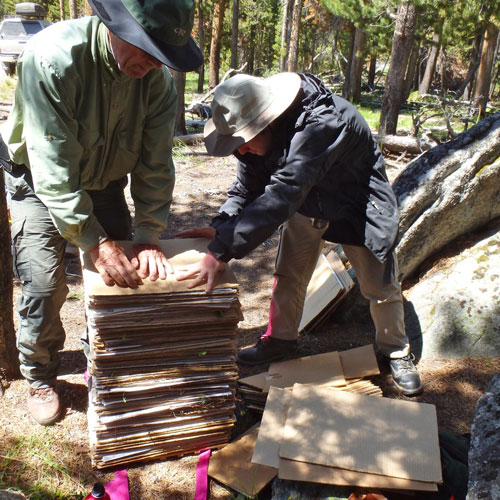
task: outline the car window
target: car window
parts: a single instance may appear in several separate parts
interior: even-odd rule
[[[11,37],[28,36],[33,35],[42,30],[42,26],[40,22],[31,22],[22,20],[24,21],[5,21],[2,25],[1,34],[5,37]]]
[[[37,22],[30,22],[22,21],[25,31],[28,35],[33,35],[37,33],[42,30],[42,28],[41,23]]]

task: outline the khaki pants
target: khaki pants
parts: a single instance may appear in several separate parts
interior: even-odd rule
[[[275,281],[271,301],[268,330],[266,334],[280,339],[293,340],[298,337],[298,328],[302,315],[307,287],[313,273],[324,244],[322,236],[328,227],[317,228],[312,225],[311,219],[296,212],[281,228],[281,235],[275,269]],[[344,252],[354,269],[363,295],[370,303],[370,311],[376,330],[376,344],[382,354],[391,358],[400,358],[410,353],[409,342],[405,332],[403,303],[400,284],[397,279],[397,262],[394,255],[393,266],[380,263],[366,247],[343,245]]]

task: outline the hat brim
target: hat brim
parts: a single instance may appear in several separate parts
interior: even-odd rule
[[[300,89],[301,83],[300,76],[296,73],[287,72],[274,75],[266,79],[269,90],[273,95],[271,105],[246,126],[233,134],[222,134],[217,131],[213,119],[209,119],[204,128],[204,138],[207,151],[210,155],[221,157],[228,156],[233,153],[236,149],[252,139],[262,131],[272,122],[287,110],[295,99]]]
[[[94,12],[113,34],[125,41],[144,51],[165,65],[177,71],[186,72],[198,69],[201,65],[203,61],[201,52],[193,38],[190,36],[187,44],[183,46],[178,46],[162,42],[149,36],[146,32],[137,22],[124,6],[120,0],[108,0],[104,3],[88,0]]]

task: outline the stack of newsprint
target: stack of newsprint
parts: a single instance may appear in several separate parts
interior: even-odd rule
[[[93,266],[90,257],[84,253],[82,257],[90,351],[88,416],[92,462],[95,467],[102,468],[146,460],[177,456],[223,445],[229,440],[234,423],[235,393],[237,370],[235,361],[237,324],[242,319],[235,277],[228,268],[220,276],[212,292],[207,294],[202,287],[187,289],[188,281],[177,282],[173,276],[153,282],[147,280],[137,289],[106,286]],[[205,253],[207,240],[189,239],[160,241],[160,246],[174,268],[178,270],[200,260]],[[119,242],[129,255],[132,249],[130,242]]]

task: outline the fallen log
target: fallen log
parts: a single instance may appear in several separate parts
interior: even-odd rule
[[[204,142],[203,141],[203,133],[194,133],[196,134],[179,135],[174,137],[174,142],[178,141],[186,145],[191,145]]]
[[[420,138],[411,136],[385,135],[373,134],[382,151],[387,150],[394,153],[402,153],[406,152],[412,154],[420,154],[430,149],[436,145],[435,143],[424,137]]]
[[[500,216],[500,182],[500,112],[481,121],[477,125],[448,142],[431,149],[409,164],[394,180],[393,187],[400,206],[400,234],[397,246],[398,258],[402,279],[410,277],[424,260],[458,237],[483,226]]]

